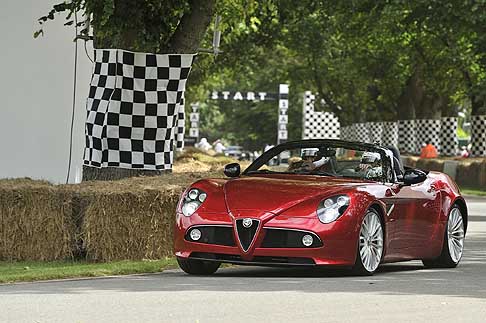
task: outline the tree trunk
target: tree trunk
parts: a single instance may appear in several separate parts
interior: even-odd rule
[[[367,113],[367,120],[365,121],[372,122],[379,122],[390,121],[389,118],[389,114],[387,110],[385,105],[379,99],[381,92],[377,85],[371,85],[369,86],[368,86],[367,90],[370,96],[371,101],[373,101],[375,105],[375,109],[372,113]]]
[[[446,99],[442,96],[426,94],[427,95],[423,95],[423,99],[418,108],[416,108],[416,119],[440,119],[442,115],[442,108],[446,103]]]
[[[197,0],[190,0],[191,12],[183,16],[177,29],[170,40],[168,51],[174,53],[192,53],[197,51],[208,27],[215,8],[215,0],[207,0],[203,1]]]
[[[420,105],[422,101],[424,93],[424,86],[423,82],[421,78],[421,70],[420,66],[415,68],[414,73],[410,76],[402,93],[398,101],[397,110],[397,120],[412,120],[416,118],[416,110]]]
[[[455,106],[450,102],[449,98],[446,98],[443,105],[442,104],[441,109],[442,117],[457,117],[457,114],[458,112]]]
[[[97,30],[94,30],[95,37],[94,42],[95,48],[117,48],[135,51],[154,52],[154,48],[159,47],[158,53],[175,53],[184,54],[196,53],[202,41],[215,9],[215,0],[200,1],[196,0],[189,0],[190,10],[183,15],[177,28],[170,39],[168,44],[161,43],[157,46],[148,43],[146,48],[140,48],[136,46],[137,37],[139,31],[132,29],[124,30],[120,37],[96,39]],[[83,181],[94,180],[117,180],[130,177],[143,176],[156,176],[172,171],[162,170],[151,170],[129,169],[114,167],[104,167],[100,168],[83,166]],[[128,8],[135,5],[134,0],[117,0],[115,3],[114,14],[116,19],[124,19]]]
[[[325,91],[324,86],[324,80],[321,72],[316,63],[317,59],[314,55],[312,58],[308,58],[308,65],[312,67],[313,77],[317,91],[319,99],[324,99],[328,107],[330,108],[331,112],[335,113],[339,117],[341,111],[338,107],[338,105],[333,99],[329,93]]]
[[[486,104],[485,100],[481,98],[477,95],[475,93],[475,85],[472,80],[468,71],[467,70],[463,70],[463,74],[467,85],[472,108],[471,113],[472,116],[486,115]]]
[[[471,115],[476,116],[482,115],[486,115],[486,103],[477,96],[476,95],[472,95],[470,96],[471,100],[472,109],[471,111]]]

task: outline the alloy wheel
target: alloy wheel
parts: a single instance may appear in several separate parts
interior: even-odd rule
[[[454,263],[458,263],[462,257],[464,246],[464,224],[462,214],[458,208],[454,208],[451,212],[449,216],[447,227],[447,232],[448,246],[451,259]]]
[[[383,250],[383,229],[378,215],[373,212],[369,212],[364,219],[360,230],[359,243],[359,250],[362,263],[364,268],[371,273],[377,269],[381,261]]]

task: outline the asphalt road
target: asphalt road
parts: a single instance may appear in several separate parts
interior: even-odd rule
[[[233,267],[220,269],[213,277],[197,277],[189,276],[178,270],[171,270],[159,274],[93,279],[0,285],[0,322],[266,322],[425,322],[486,322],[486,199],[470,198],[468,204],[470,211],[470,222],[463,261],[456,269],[438,270],[428,270],[423,268],[420,262],[412,262],[384,265],[374,277],[354,277],[345,271],[308,271],[300,269],[274,269],[251,267]]]

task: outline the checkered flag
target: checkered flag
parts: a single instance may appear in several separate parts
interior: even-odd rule
[[[356,141],[368,143],[370,142],[369,131],[368,127],[369,128],[367,123],[357,123],[352,126],[354,126],[355,136],[354,140]]]
[[[412,153],[410,154],[420,153],[416,146],[416,129],[415,131],[416,124],[415,120],[398,120],[398,149],[403,153]]]
[[[397,147],[398,145],[398,123],[396,122],[383,122],[383,128],[382,137],[381,141],[383,145]]]
[[[181,113],[186,82],[195,54],[169,54],[161,55],[131,52],[117,49],[96,49],[94,66],[89,95],[87,100],[86,145],[84,157],[84,165],[94,167],[113,167],[152,170],[167,170],[172,168],[174,143],[180,140],[179,132]]]
[[[440,141],[441,127],[441,119],[419,119],[415,120],[416,126],[416,145],[417,153],[420,153],[421,148],[426,142],[428,140],[435,146],[438,151],[441,151]]]
[[[177,115],[177,125],[175,133],[176,150],[178,151],[182,151],[184,147],[185,122],[185,107],[184,103],[185,103],[184,95],[181,100],[180,104],[178,104]]]
[[[441,149],[441,155],[446,156],[454,156],[458,155],[458,140],[457,136],[458,118],[456,117],[443,117],[441,120],[441,131],[440,135]]]
[[[486,115],[476,115],[471,117],[471,141],[472,145],[471,152],[473,157],[486,157]]]
[[[338,139],[340,136],[340,125],[338,117],[334,115],[334,113],[314,111],[314,104],[315,96],[310,91],[306,91],[304,95],[303,110],[303,131],[302,135],[303,139],[318,139],[322,138],[333,139]]]

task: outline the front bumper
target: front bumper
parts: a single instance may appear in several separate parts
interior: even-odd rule
[[[235,229],[235,223],[228,214],[204,213],[196,213],[189,217],[184,217],[181,213],[177,215],[175,230],[175,255],[180,258],[197,259],[247,265],[278,266],[313,266],[318,265],[341,266],[351,266],[355,263],[359,228],[357,218],[351,214],[346,214],[333,223],[323,224],[317,218],[307,217],[292,217],[281,215],[274,217],[267,221],[262,221],[261,227],[256,234],[252,245],[246,252],[242,247]],[[229,243],[219,244],[194,242],[188,240],[188,230],[198,226],[215,226],[231,228],[233,235],[233,244]],[[309,247],[299,246],[286,247],[274,242],[269,244],[267,234],[271,229],[282,230],[300,231],[312,234],[323,243],[314,244]]]

